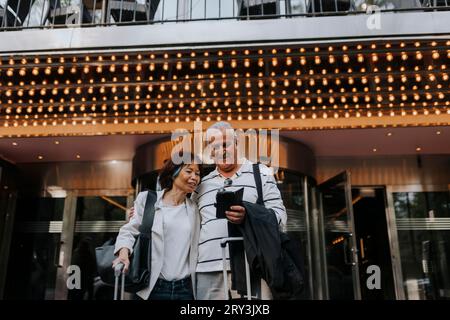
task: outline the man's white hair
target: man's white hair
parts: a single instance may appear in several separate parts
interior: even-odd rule
[[[214,131],[215,132],[219,131],[223,132],[224,131],[228,133],[228,132],[232,133],[232,135],[236,140],[236,134],[235,130],[230,123],[229,123],[225,121],[219,121],[210,126],[206,131],[206,135],[208,139],[211,133],[212,135]]]
[[[223,121],[219,121],[210,126],[207,130],[208,132],[211,129],[221,130],[228,129],[234,130],[234,129],[230,123]]]

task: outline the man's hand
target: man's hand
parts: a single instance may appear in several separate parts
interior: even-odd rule
[[[232,223],[237,224],[241,224],[243,221],[245,217],[246,211],[244,207],[240,206],[232,206],[230,207],[231,211],[225,211],[227,219]]]

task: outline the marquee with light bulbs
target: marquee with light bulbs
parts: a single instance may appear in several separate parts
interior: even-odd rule
[[[60,53],[0,57],[0,137],[31,136],[170,132],[179,127],[191,128],[193,121],[211,121],[226,120],[241,128],[277,128],[289,130],[308,129],[403,126],[448,125],[450,117],[449,78],[450,40],[423,40],[417,41],[378,41],[307,46],[303,45],[197,49],[186,51],[146,51],[142,50]]]

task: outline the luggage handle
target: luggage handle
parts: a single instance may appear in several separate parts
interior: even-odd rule
[[[114,294],[114,300],[118,300],[118,295],[119,279],[120,275],[122,275],[121,282],[121,287],[120,300],[123,300],[124,298],[125,275],[122,271],[124,267],[124,264],[122,263],[118,263],[114,268],[115,281]]]
[[[228,280],[226,266],[226,246],[228,242],[239,241],[243,241],[243,237],[229,237],[225,238],[222,238],[220,242],[222,249],[223,272],[224,282],[224,290],[225,298],[228,297]],[[246,278],[247,296],[247,300],[251,300],[251,292],[250,273],[249,266],[246,253],[244,249],[245,264]]]

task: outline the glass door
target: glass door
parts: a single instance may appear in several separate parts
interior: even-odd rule
[[[361,300],[356,240],[353,213],[353,203],[350,180],[350,174],[347,172],[343,172],[338,175],[324,182],[317,187],[318,234],[319,238],[318,254],[321,258],[320,268],[319,273],[322,277],[323,293],[322,298],[336,300],[336,299],[355,300]]]
[[[23,196],[18,195],[13,234],[12,235],[4,297],[6,299],[47,300],[53,300],[56,296],[56,279],[60,266],[61,232],[66,198],[58,198]]]
[[[308,178],[296,172],[285,169],[279,169],[275,176],[276,181],[282,197],[287,213],[287,220],[286,231],[291,239],[295,239],[300,245],[301,252],[298,253],[302,260],[307,284],[303,292],[301,299],[309,300],[313,298],[313,285],[311,269],[312,262],[309,220],[309,198],[308,200],[309,189]]]
[[[109,196],[103,195],[91,195],[87,196],[78,196],[76,200],[76,207],[74,220],[73,233],[71,252],[71,265],[75,265],[79,267],[81,271],[81,285],[79,289],[75,288],[67,290],[67,300],[110,300],[113,296],[113,288],[106,285],[101,281],[97,273],[95,254],[95,248],[102,245],[107,241],[111,243],[115,241],[120,227],[127,222],[126,210],[132,205],[133,199],[132,195]]]
[[[387,191],[391,222],[391,233],[394,238],[392,242],[395,259],[394,267],[396,272],[396,286],[398,299],[417,300],[450,300],[450,193],[449,186],[424,186],[388,186]]]

